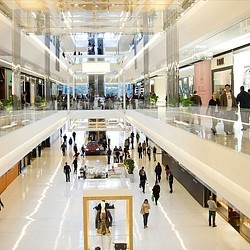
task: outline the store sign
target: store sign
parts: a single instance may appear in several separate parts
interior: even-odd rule
[[[224,57],[222,58],[217,59],[217,66],[220,66],[225,64],[224,59]]]

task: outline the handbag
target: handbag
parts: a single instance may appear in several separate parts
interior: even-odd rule
[[[144,212],[143,205],[140,210],[140,212],[143,216]]]

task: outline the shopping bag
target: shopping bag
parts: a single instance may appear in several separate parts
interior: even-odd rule
[[[154,195],[152,193],[151,198],[152,202],[154,202]]]

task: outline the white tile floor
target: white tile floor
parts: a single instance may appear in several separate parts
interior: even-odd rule
[[[83,249],[82,196],[82,190],[87,186],[85,182],[72,175],[71,183],[66,183],[62,166],[66,160],[72,164],[72,153],[68,153],[67,157],[62,157],[59,148],[60,143],[58,140],[52,147],[44,150],[42,156],[33,161],[31,166],[13,182],[1,196],[6,207],[0,212],[0,250],[70,250]],[[245,241],[230,225],[217,215],[217,228],[208,227],[207,219],[208,211],[200,206],[185,190],[176,180],[174,184],[174,194],[169,194],[166,180],[162,179],[160,201],[158,206],[151,204],[148,229],[144,229],[142,223],[142,217],[139,211],[144,198],[150,199],[152,186],[155,178],[154,172],[155,162],[148,162],[146,157],[139,161],[136,152],[130,152],[139,167],[145,166],[148,176],[148,185],[144,195],[138,187],[138,166],[135,171],[135,183],[131,184],[134,200],[134,250],[141,250],[243,250],[250,249],[250,244]],[[115,224],[112,228],[111,236],[97,236],[93,224],[91,228],[91,249],[94,249],[94,244],[104,245],[103,249],[114,249],[112,242],[124,234],[124,219],[122,215],[122,204],[116,203],[117,210],[114,215]],[[83,160],[81,164],[94,165],[106,165],[106,156],[90,156]],[[120,132],[110,132],[112,146],[118,143],[125,135]],[[77,133],[77,143],[80,148],[84,136]],[[161,161],[159,153],[157,160]]]

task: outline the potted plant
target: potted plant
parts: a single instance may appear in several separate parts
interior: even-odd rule
[[[135,168],[134,161],[133,159],[129,158],[124,160],[124,165],[127,170],[128,174],[133,174],[134,168]]]
[[[158,99],[158,96],[154,94],[150,96],[150,102],[151,106],[155,107],[156,103]]]

